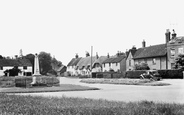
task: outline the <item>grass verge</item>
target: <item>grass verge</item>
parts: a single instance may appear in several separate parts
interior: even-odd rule
[[[98,90],[100,89],[91,87],[76,85],[66,84],[62,84],[58,86],[46,87],[38,87],[22,88],[18,87],[4,88],[0,88],[0,93],[30,93],[45,92],[53,92],[68,91],[78,91],[93,90]]]
[[[79,82],[81,82],[85,83],[98,84],[111,84],[126,85],[137,85],[152,86],[163,86],[170,85],[170,84],[157,81],[152,81],[148,79],[98,79],[94,78],[96,79],[84,79]]]
[[[83,98],[66,98],[68,97],[57,98],[51,97],[31,96],[9,95],[0,93],[0,114],[4,114],[9,115],[18,114],[31,115],[29,114],[44,115],[96,115],[164,115],[183,115],[184,113],[184,105],[180,104],[155,103],[153,102],[148,101],[134,102],[127,103],[123,102],[110,101],[104,100],[95,100]]]

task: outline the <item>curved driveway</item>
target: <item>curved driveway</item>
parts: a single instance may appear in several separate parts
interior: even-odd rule
[[[58,92],[37,93],[31,94],[32,95],[53,96],[62,97],[60,96],[75,97],[79,97],[97,99],[104,99],[118,101],[122,101],[126,102],[133,101],[138,101],[145,100],[157,102],[177,103],[181,103],[184,104],[184,79],[169,79],[161,81],[160,82],[170,83],[172,85],[166,86],[144,86],[126,85],[122,85],[102,84],[90,84],[82,83],[81,84],[80,79],[74,78],[69,78],[61,77],[60,79],[60,83],[63,84],[71,84],[88,86],[100,88],[101,90],[80,91],[76,91]]]

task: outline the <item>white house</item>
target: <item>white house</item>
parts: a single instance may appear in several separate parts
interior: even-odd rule
[[[118,72],[123,73],[126,71],[126,57],[123,55],[117,55],[119,56],[109,58],[107,59],[101,64],[103,64],[102,68],[103,66],[103,72],[105,72],[113,70],[114,72]]]
[[[78,74],[78,70],[77,66],[78,62],[82,59],[77,56],[79,55],[76,55],[75,58],[74,58],[69,62],[67,66],[67,70],[66,71],[72,76],[77,76]]]
[[[92,66],[92,72],[103,72],[102,63],[109,57],[105,56],[99,56],[101,57],[96,56],[96,59]]]
[[[15,67],[19,67],[17,68],[21,70],[21,73],[18,74],[18,76],[31,76],[32,74],[32,65],[30,61],[26,59],[0,59],[0,76],[4,76],[5,74],[4,72],[7,70],[9,70]]]

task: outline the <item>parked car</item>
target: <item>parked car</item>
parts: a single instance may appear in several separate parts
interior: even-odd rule
[[[161,80],[160,74],[159,74],[157,70],[147,70],[146,73],[141,74],[140,77],[142,79],[149,79],[157,81]]]

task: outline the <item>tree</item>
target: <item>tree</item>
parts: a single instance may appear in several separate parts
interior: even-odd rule
[[[34,61],[35,55],[30,53],[31,54],[28,54],[22,58],[28,59],[30,61],[32,65],[32,70],[34,74]]]
[[[139,64],[135,64],[135,68],[134,66],[135,70],[149,70],[150,69],[148,65],[149,64],[143,63]]]
[[[184,55],[182,54],[178,55],[178,56],[175,60],[175,66],[174,64],[175,67],[173,68],[178,69],[184,69]]]
[[[3,57],[4,56],[0,55],[0,59],[3,59]]]
[[[52,58],[50,54],[51,53],[41,52],[40,52],[39,56],[38,54],[40,65],[40,70],[41,74],[45,75],[50,71],[48,70],[52,70],[51,62]]]
[[[8,69],[4,71],[6,77],[9,72],[9,76],[18,76],[18,73],[22,72],[20,71],[22,70],[18,69],[18,66],[16,66],[13,68],[8,70]]]

